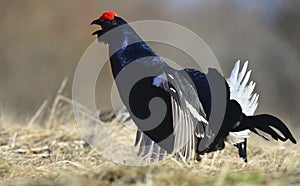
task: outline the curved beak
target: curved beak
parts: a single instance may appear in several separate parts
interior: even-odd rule
[[[102,35],[103,33],[103,31],[102,30],[98,30],[94,32],[93,31],[92,35],[97,35],[98,37]]]
[[[92,20],[91,25],[100,25],[100,27],[102,23],[101,23],[100,19],[97,19],[93,21]]]
[[[93,21],[92,20],[91,25],[98,25],[102,27],[102,21],[101,23],[100,19],[97,19]],[[91,34],[93,35],[97,35],[98,37],[102,35],[103,31],[102,30],[98,30],[93,33]]]

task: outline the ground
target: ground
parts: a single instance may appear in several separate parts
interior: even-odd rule
[[[238,156],[237,149],[226,143],[225,150],[218,152],[208,154],[202,157],[202,161],[189,164],[185,164],[170,158],[156,164],[148,166],[138,167],[119,165],[113,163],[105,159],[94,149],[89,146],[82,137],[74,119],[71,111],[67,112],[63,108],[58,112],[56,109],[51,111],[50,117],[47,120],[46,124],[40,126],[36,116],[30,123],[11,124],[2,120],[0,123],[0,174],[1,178],[0,185],[300,185],[300,163],[299,158],[300,150],[299,145],[295,145],[288,142],[284,143],[271,141],[272,142],[266,142],[259,138],[252,136],[249,141],[248,155],[249,161],[246,165]]]

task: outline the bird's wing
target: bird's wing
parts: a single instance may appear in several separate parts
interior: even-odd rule
[[[142,157],[147,161],[153,162],[161,160],[166,156],[167,152],[166,150],[162,148],[149,137],[141,131],[139,130],[137,130],[135,145],[135,146],[139,147],[138,152],[138,156]]]
[[[205,130],[206,125],[208,124],[204,110],[200,101],[198,97],[197,91],[191,83],[192,81],[186,72],[182,71],[168,70],[170,71],[163,74],[154,78],[153,83],[154,86],[160,87],[164,90],[170,93],[172,109],[172,113],[174,132],[175,139],[174,146],[173,154],[180,158],[184,160],[189,160],[193,157],[193,153],[195,149],[195,135],[204,136]]]
[[[208,124],[205,113],[195,88],[190,82],[193,82],[188,78],[190,78],[186,72],[182,71],[168,70],[170,71],[153,78],[153,85],[167,91],[170,95],[172,110],[172,114],[175,140],[172,155],[185,161],[191,160],[194,156],[196,141],[196,136],[203,137],[205,132],[205,128]],[[135,146],[139,147],[138,154],[146,160],[154,161],[163,159],[167,152],[162,148],[149,137],[141,131],[138,130],[136,136]],[[131,120],[130,116],[126,109],[122,109],[116,113],[117,117],[119,122]]]
[[[241,71],[240,70],[240,61],[237,61],[232,71],[230,77],[226,80],[229,85],[231,94],[230,95],[230,99],[236,100],[240,105],[242,108],[243,113],[249,116],[253,115],[258,105],[258,99],[259,95],[258,94],[253,92],[256,85],[256,83],[252,81],[251,80],[249,84],[249,81],[251,73],[251,70],[247,71],[248,63],[248,61],[245,62]]]

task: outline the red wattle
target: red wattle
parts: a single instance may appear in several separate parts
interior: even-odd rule
[[[111,20],[109,21],[113,20],[116,15],[116,13],[112,11],[107,11],[105,12],[101,15],[100,20],[102,22],[106,20]]]

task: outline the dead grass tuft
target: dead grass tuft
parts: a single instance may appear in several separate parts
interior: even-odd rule
[[[36,114],[34,119],[28,125],[20,123],[17,127],[12,127],[12,123],[0,122],[0,175],[2,179],[1,184],[4,185],[163,185],[258,185],[300,185],[300,176],[299,145],[293,145],[289,143],[265,142],[254,137],[250,138],[248,153],[249,163],[245,164],[238,156],[236,148],[229,145],[223,151],[208,154],[202,157],[202,162],[194,162],[189,166],[171,159],[150,166],[142,167],[133,167],[118,165],[114,164],[100,156],[97,151],[90,147],[82,137],[73,116],[69,99],[59,95],[51,111],[51,117],[45,122],[48,126],[42,126],[37,123],[39,114]],[[49,120],[55,123],[49,124]],[[40,114],[43,109],[39,109]],[[131,140],[135,138],[126,138]]]

